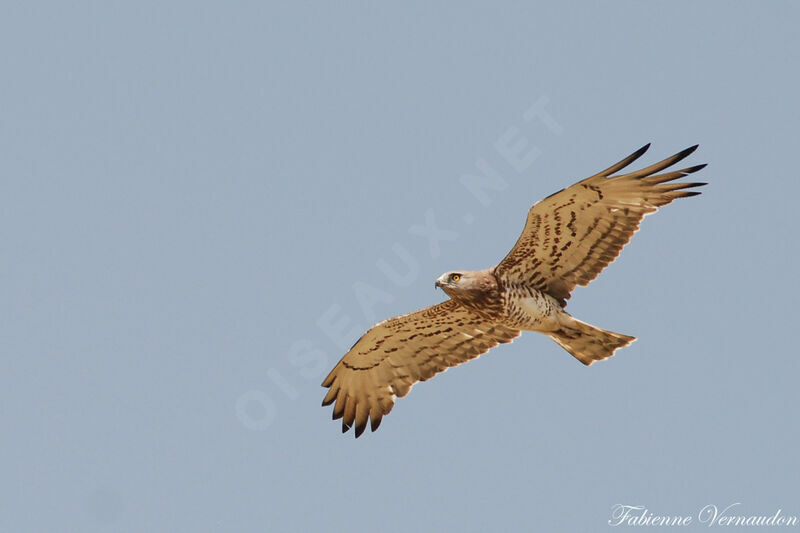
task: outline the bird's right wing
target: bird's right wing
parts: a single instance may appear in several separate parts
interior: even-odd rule
[[[333,419],[342,418],[342,432],[355,425],[356,438],[362,434],[370,418],[372,431],[377,429],[383,416],[391,411],[395,398],[405,396],[416,381],[424,381],[445,370],[479,356],[500,343],[506,343],[518,336],[520,332],[495,323],[452,300],[444,302],[416,312],[396,317],[377,324],[361,337],[324,380],[322,386],[330,388],[321,405],[326,406],[334,402]]]
[[[706,183],[668,183],[702,169],[706,164],[658,174],[691,154],[698,146],[694,146],[641,170],[617,176],[611,176],[640,157],[648,149],[647,145],[603,171],[562,190],[535,204],[530,210],[522,234],[513,248],[495,269],[495,276],[506,286],[522,284],[544,291],[560,300],[563,305],[576,285],[587,285],[611,262],[615,259],[637,230],[643,217],[678,198],[693,196],[700,193],[686,190]]]

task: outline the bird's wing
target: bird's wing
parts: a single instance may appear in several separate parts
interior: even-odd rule
[[[586,285],[616,258],[638,228],[643,217],[678,198],[692,196],[700,193],[684,190],[706,183],[668,183],[706,167],[702,165],[657,174],[684,159],[696,149],[696,145],[655,164],[634,172],[617,176],[611,176],[637,159],[649,148],[648,144],[616,164],[601,172],[560,191],[535,204],[530,210],[522,234],[513,248],[495,269],[495,274],[504,285],[522,283],[544,291],[561,300],[563,306],[576,285]]]
[[[479,356],[500,343],[506,343],[518,336],[520,332],[492,322],[452,300],[444,302],[416,312],[396,317],[377,324],[361,337],[324,380],[322,386],[330,388],[321,405],[326,406],[334,402],[333,419],[342,418],[342,432],[355,425],[355,437],[360,436],[370,418],[372,431],[377,429],[383,416],[391,411],[396,397],[404,397],[416,381],[424,381],[445,370]]]

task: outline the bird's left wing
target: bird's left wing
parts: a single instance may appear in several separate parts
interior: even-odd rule
[[[329,390],[322,403],[324,407],[334,402],[333,419],[342,418],[342,432],[355,425],[355,437],[361,436],[370,418],[372,431],[377,429],[383,416],[391,411],[395,398],[405,396],[416,381],[424,381],[445,370],[479,356],[500,343],[506,343],[518,336],[520,332],[495,323],[450,299],[422,310],[390,319],[376,325],[363,335],[340,361],[321,384]]]
[[[692,196],[700,193],[685,190],[706,183],[668,183],[706,167],[701,165],[658,174],[691,154],[698,146],[693,146],[664,160],[637,171],[617,176],[611,176],[637,159],[647,150],[649,144],[605,170],[558,192],[537,203],[530,209],[523,232],[514,247],[495,269],[495,276],[506,285],[523,284],[544,291],[560,300],[563,305],[576,285],[587,285],[611,262],[616,258],[638,228],[643,217],[678,198]]]

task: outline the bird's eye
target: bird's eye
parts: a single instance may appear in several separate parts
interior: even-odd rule
[[[460,280],[461,276],[460,274],[452,274],[451,276],[451,280],[456,282]]]

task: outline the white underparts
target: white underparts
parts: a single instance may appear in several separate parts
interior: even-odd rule
[[[554,298],[538,291],[532,291],[532,296],[516,298],[509,302],[512,313],[510,317],[518,328],[528,330],[543,332],[557,331],[561,328],[561,318],[569,317]]]

